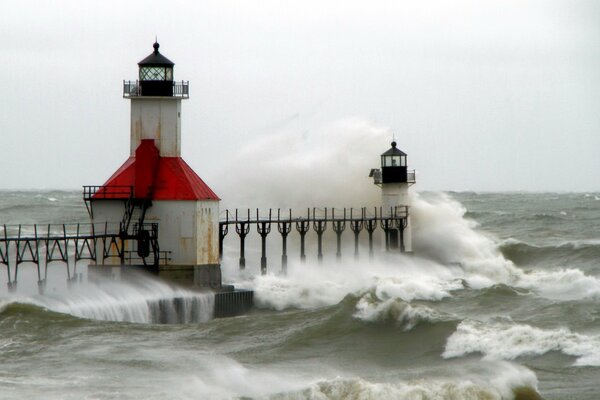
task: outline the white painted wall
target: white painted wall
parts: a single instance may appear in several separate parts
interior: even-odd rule
[[[177,265],[195,265],[196,261],[194,239],[195,222],[194,218],[195,210],[195,201],[187,201],[165,200],[163,201],[153,201],[152,205],[147,211],[145,221],[149,223],[156,222],[159,224],[159,243],[161,251],[171,251],[170,255],[171,259],[170,264]]]
[[[197,264],[220,264],[219,255],[219,201],[196,201],[196,219],[197,223],[196,227],[197,239]]]
[[[396,206],[405,205],[410,207],[411,203],[409,193],[409,187],[408,183],[386,183],[381,185],[382,187],[382,206],[384,215],[389,215],[391,209]],[[404,231],[404,243],[406,252],[412,252],[412,234],[410,208],[409,207],[409,214],[407,220],[407,226]]]
[[[145,222],[150,223],[157,222],[159,226],[159,243],[161,251],[170,250],[171,265],[196,265],[219,264],[219,201],[159,201],[155,200],[146,213]],[[124,215],[124,200],[95,200],[93,206],[93,222],[100,228],[107,220],[113,227],[117,227]],[[105,264],[119,264],[119,258],[106,259]],[[102,264],[101,254],[102,244],[98,243],[98,264]],[[133,246],[128,246],[128,250],[132,250]]]
[[[177,265],[194,265],[219,264],[218,243],[219,223],[219,201],[159,201],[155,200],[147,212],[145,222],[159,222],[159,243],[162,250],[171,250],[171,259],[170,264]]]
[[[181,99],[174,97],[142,97],[131,98],[130,154],[134,157],[136,148],[140,145],[142,139],[154,139],[156,147],[160,150],[160,156],[167,157],[173,157],[180,156],[181,152]]]

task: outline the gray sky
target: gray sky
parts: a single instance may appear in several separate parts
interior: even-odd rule
[[[129,103],[122,98],[122,79],[137,79],[137,63],[151,52],[156,34],[163,54],[175,62],[175,79],[190,81],[191,98],[183,104],[183,158],[223,197],[236,195],[236,185],[248,178],[267,190],[275,184],[291,191],[294,182],[311,184],[308,175],[325,176],[317,183],[340,186],[347,175],[366,176],[395,134],[399,147],[408,153],[410,167],[417,169],[419,190],[514,190],[599,191],[600,183],[600,2],[592,0],[354,1],[33,1],[3,2],[0,18],[0,32],[2,37],[0,139],[0,188],[76,188],[103,183],[127,158],[129,142]]]

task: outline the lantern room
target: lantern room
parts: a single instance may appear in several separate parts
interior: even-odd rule
[[[139,69],[139,74],[140,96],[173,96],[173,71],[174,63],[168,59],[159,52],[159,45],[156,41],[153,46],[154,52],[138,63]]]
[[[382,183],[404,183],[408,181],[407,166],[407,154],[396,147],[398,145],[394,140],[391,144],[392,147],[381,155],[381,163]]]

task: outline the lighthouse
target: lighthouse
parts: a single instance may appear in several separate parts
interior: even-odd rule
[[[408,170],[407,158],[407,154],[398,148],[396,141],[392,141],[391,148],[381,154],[381,168],[371,170],[370,177],[374,177],[374,183],[381,187],[381,207],[382,217],[388,217],[401,216],[404,222],[402,226],[391,226],[385,229],[386,241],[390,249],[398,249],[403,252],[412,252],[412,241],[410,207],[411,203],[409,192],[409,187],[416,183],[414,170]]]
[[[189,98],[189,81],[174,81],[174,63],[159,52],[159,43],[154,43],[152,53],[138,63],[139,75],[137,81],[123,81],[123,97],[129,100],[131,113],[129,157],[101,187],[87,187],[88,194],[84,194],[93,223],[96,228],[106,221],[106,225],[118,226],[120,239],[103,246],[103,257],[98,253],[96,264],[124,264],[152,266],[155,270],[193,278],[195,284],[217,288],[222,284],[219,261],[219,198],[181,157],[181,102]]]

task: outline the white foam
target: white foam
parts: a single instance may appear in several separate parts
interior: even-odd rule
[[[552,271],[543,271],[537,270],[524,273],[516,284],[517,287],[529,289],[542,296],[547,298],[566,301],[600,297],[600,279],[587,275],[579,269],[560,269]]]
[[[413,306],[397,298],[391,298],[381,302],[373,293],[366,293],[359,301],[356,306],[356,310],[354,317],[364,321],[373,322],[383,322],[392,321],[403,327],[403,330],[407,331],[413,329],[418,323],[426,321],[434,322],[444,319],[434,310],[424,305]]]
[[[484,360],[513,360],[519,357],[532,356],[538,356],[553,351],[558,351],[577,358],[574,365],[581,366],[600,366],[600,336],[585,335],[571,332],[568,328],[543,329],[524,324],[488,323],[468,320],[460,323],[455,332],[448,338],[443,355],[444,358],[460,357],[472,353],[482,353]]]
[[[463,288],[461,281],[454,276],[461,274],[460,268],[454,267],[447,268],[425,259],[398,256],[393,258],[395,264],[385,259],[371,262],[367,264],[353,261],[340,264],[335,263],[318,265],[308,263],[290,266],[288,275],[269,274],[264,276],[258,276],[240,285],[254,289],[256,304],[260,307],[272,308],[278,310],[289,308],[313,308],[337,304],[348,294],[359,296],[372,291],[380,300],[399,299],[408,302],[415,300],[426,300],[437,301],[450,296],[450,291]]]
[[[521,273],[512,263],[504,258],[498,249],[498,242],[493,236],[477,230],[477,224],[473,221],[465,218],[466,209],[458,202],[445,193],[429,193],[425,196],[414,193],[412,210],[413,220],[413,240],[415,253],[432,258],[446,265],[455,263],[460,265],[465,273],[464,278],[472,288],[481,288],[491,286],[498,283],[511,284],[517,280]]]
[[[25,295],[18,292],[5,298],[4,301],[38,305],[53,311],[72,315],[77,317],[101,320],[148,323],[153,322],[160,301],[164,303],[159,306],[169,308],[166,314],[171,314],[179,310],[178,321],[172,322],[204,322],[212,318],[214,306],[214,298],[212,294],[194,292],[171,286],[162,281],[155,279],[144,274],[131,274],[127,280],[112,280],[95,277],[95,282],[81,282],[58,291],[47,289],[45,294]],[[168,301],[176,301],[180,306],[178,310]],[[170,316],[166,315],[167,321]]]
[[[577,268],[566,268],[554,270],[537,270],[525,272],[503,257],[499,250],[502,242],[493,236],[479,230],[476,223],[464,217],[466,211],[464,207],[446,194],[431,193],[426,196],[415,195],[413,208],[414,242],[415,253],[434,258],[443,264],[455,263],[460,266],[465,274],[461,276],[471,288],[478,289],[501,283],[511,286],[530,290],[537,295],[551,299],[568,300],[595,298],[600,295],[600,279],[587,275]],[[574,246],[595,245],[597,240],[592,239],[574,243]],[[505,243],[516,242],[509,238]]]
[[[209,353],[202,354],[195,351],[191,354],[182,353],[176,354],[178,362],[190,367],[181,372],[177,366],[173,366],[174,373],[167,375],[172,398],[219,398],[294,399],[375,399],[379,400],[394,399],[514,399],[513,389],[519,387],[527,387],[537,390],[538,381],[534,373],[527,368],[508,362],[490,362],[482,361],[473,366],[458,366],[440,376],[430,373],[424,373],[417,379],[406,379],[396,374],[400,371],[389,371],[384,381],[374,381],[366,377],[346,374],[317,360],[312,361],[308,360],[302,364],[264,365],[254,365],[249,367],[226,356]],[[167,364],[166,372],[170,370]]]
[[[537,270],[525,272],[503,257],[499,250],[500,241],[492,236],[477,230],[477,225],[464,217],[465,208],[445,194],[429,194],[425,196],[415,195],[413,210],[415,230],[415,256],[409,257],[398,255],[380,255],[375,260],[363,261],[327,262],[321,265],[314,263],[298,264],[290,263],[288,275],[269,274],[265,276],[247,277],[238,285],[254,289],[257,306],[280,310],[288,308],[313,308],[338,304],[348,293],[359,297],[372,292],[380,302],[396,299],[406,302],[417,300],[439,301],[452,295],[452,291],[468,288],[480,289],[502,284],[529,290],[533,294],[553,299],[568,300],[600,296],[600,280],[577,269],[564,269],[552,271]],[[386,306],[377,305],[384,314]]]
[[[457,378],[423,378],[416,380],[389,382],[372,382],[360,377],[340,377],[319,381],[300,391],[280,394],[276,398],[287,399],[375,399],[379,400],[394,399],[462,399],[466,400],[487,399],[514,399],[513,389],[519,387],[527,387],[537,390],[537,379],[534,373],[525,368],[506,363],[496,363],[492,365],[482,366],[479,377],[471,373],[469,377]]]

